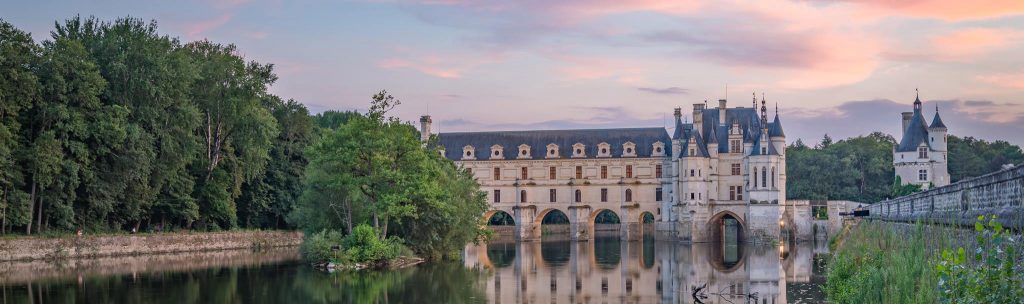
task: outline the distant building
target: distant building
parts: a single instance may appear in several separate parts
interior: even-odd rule
[[[937,105],[935,114],[930,125],[925,120],[922,105],[918,95],[913,104],[913,112],[902,112],[902,119],[903,135],[899,144],[894,147],[894,159],[895,175],[901,180],[902,184],[912,184],[921,185],[923,189],[947,185],[951,182],[947,167],[947,128],[940,117]]]
[[[620,216],[623,238],[634,239],[649,229],[686,241],[703,242],[719,239],[779,239],[785,202],[785,136],[778,114],[769,122],[765,102],[762,97],[760,113],[754,107],[726,108],[726,100],[720,100],[717,108],[706,108],[706,103],[693,104],[692,123],[683,121],[681,108],[675,108],[673,135],[662,127],[609,129],[439,133],[436,138],[443,154],[474,174],[492,206],[486,217],[504,211],[515,219],[517,238],[534,239],[541,235],[540,223],[544,216],[557,210],[566,214],[570,222],[570,234],[575,240],[589,239],[594,233],[593,222],[598,213],[609,210]],[[429,139],[432,120],[428,115],[421,118],[422,138]],[[654,223],[644,224],[646,219],[653,219]]]

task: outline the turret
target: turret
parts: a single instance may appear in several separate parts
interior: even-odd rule
[[[946,137],[947,133],[947,128],[943,122],[939,114],[939,110],[936,104],[936,111],[931,123],[928,128],[928,132],[930,139],[931,146],[933,150],[945,152],[947,149]]]
[[[429,140],[431,133],[431,129],[432,121],[431,116],[427,115],[423,115],[420,119],[421,127],[420,131],[421,135],[421,141],[425,142]]]

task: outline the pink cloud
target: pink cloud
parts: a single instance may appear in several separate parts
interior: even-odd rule
[[[385,59],[378,62],[376,66],[386,69],[409,69],[417,71],[421,73],[440,78],[462,78],[466,72],[483,65],[500,61],[501,54],[473,55],[469,54],[461,55],[411,54],[411,50],[399,49],[398,52],[406,54],[400,57]]]
[[[1008,88],[1019,89],[1024,90],[1024,71],[1019,73],[1001,73],[989,75],[985,75],[976,77],[978,80],[999,86]]]
[[[913,17],[939,19],[947,21],[953,21],[976,20],[1010,16],[1024,15],[1024,1],[1016,0],[985,0],[979,1],[957,0],[853,0],[847,2],[862,5],[875,14],[884,15],[897,15]],[[833,1],[818,1],[822,2],[835,2]]]
[[[232,14],[223,14],[213,19],[193,23],[186,26],[186,37],[190,39],[198,39],[203,37],[199,37],[209,31],[219,28],[229,22],[233,16]]]
[[[968,59],[986,52],[1006,46],[1010,40],[1020,36],[1018,32],[1002,29],[980,28],[970,28],[936,36],[931,39],[933,46],[943,58],[952,59]]]

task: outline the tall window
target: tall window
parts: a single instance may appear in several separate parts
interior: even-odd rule
[[[549,168],[549,179],[556,179],[556,168],[552,166],[552,167]]]
[[[521,190],[520,193],[520,202],[525,203],[527,202],[527,194],[526,190]]]
[[[600,192],[601,196],[601,202],[607,202],[608,200],[608,189],[606,188],[602,188]]]
[[[730,143],[730,153],[741,153],[742,146],[740,140],[731,140]]]
[[[575,189],[575,202],[577,202],[578,203],[582,201],[582,195],[581,190],[577,189],[576,191]]]
[[[657,165],[655,166],[656,178],[662,178],[663,174],[662,167],[662,165]]]
[[[918,150],[919,154],[919,158],[926,158],[928,157],[927,153],[928,151],[927,147],[920,147]]]
[[[776,186],[776,182],[775,167],[772,167],[771,172],[771,184],[772,188],[775,188]]]
[[[735,164],[731,164],[731,175],[732,175],[736,176],[741,175],[741,165],[738,163],[733,163]]]
[[[663,201],[663,192],[662,188],[656,188],[655,191],[655,200],[661,202],[659,201]]]
[[[922,170],[919,170],[919,181],[927,181],[928,179],[928,174],[927,170]]]
[[[689,176],[690,174],[690,178],[691,177],[695,176],[695,170],[691,169],[690,172]]]
[[[608,167],[606,166],[601,166],[601,178],[603,179],[607,179],[608,171]]]
[[[493,174],[494,180],[500,180],[501,178],[500,172],[500,168],[494,168],[493,170]]]
[[[526,167],[522,167],[521,170],[521,179],[524,179],[522,180],[528,179],[528,168]]]
[[[693,200],[695,199],[695,193],[691,192],[690,193],[690,199]]]
[[[498,189],[494,190],[493,191],[493,202],[496,203],[500,203],[500,190],[496,190]]]
[[[625,201],[628,202],[632,202],[632,193],[631,189],[626,189],[625,194]]]
[[[633,169],[632,165],[626,165],[626,178],[632,178],[633,176]]]
[[[736,186],[729,186],[729,200],[736,200]]]
[[[736,199],[739,200],[743,200],[743,193],[742,186],[736,186]]]
[[[753,173],[753,184],[752,188],[757,188],[757,176],[758,172],[756,167],[752,170],[751,170]]]
[[[767,175],[766,173],[767,171],[765,167],[762,167],[761,170],[761,187],[766,188],[767,186]]]
[[[556,189],[549,189],[549,201],[553,203],[556,202],[557,196],[557,194]]]
[[[575,174],[577,179],[582,179],[583,177],[583,173],[582,166],[576,166],[575,170]]]

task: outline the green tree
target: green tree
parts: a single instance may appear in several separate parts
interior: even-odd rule
[[[990,142],[972,137],[961,137],[950,135],[947,137],[948,165],[951,181],[955,182],[967,178],[974,177],[1000,170],[1005,164],[1024,164],[1024,154],[1020,147],[1001,140]]]
[[[29,226],[32,218],[32,204],[28,194],[23,189],[26,180],[22,174],[24,169],[18,158],[25,148],[25,142],[22,136],[21,115],[33,107],[39,97],[38,80],[34,70],[40,60],[40,49],[34,42],[29,34],[0,19],[0,234],[5,233],[8,226]]]

